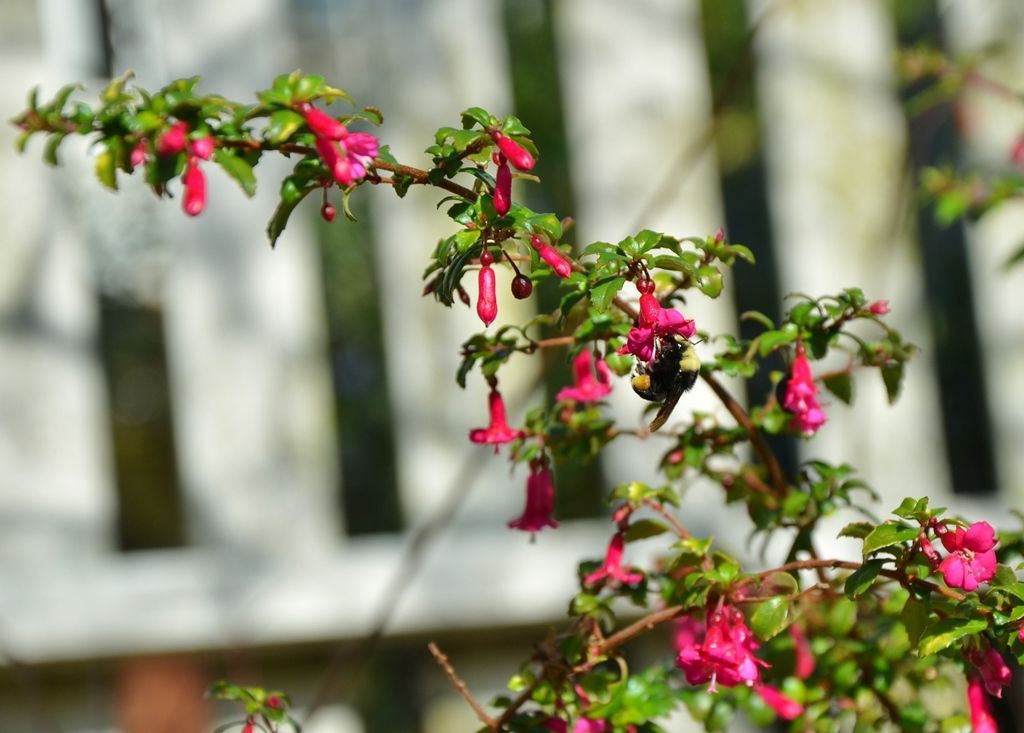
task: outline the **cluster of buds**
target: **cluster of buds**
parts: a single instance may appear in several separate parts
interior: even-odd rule
[[[533,156],[524,148],[512,139],[495,129],[489,129],[488,133],[498,148],[491,158],[497,167],[492,201],[496,212],[500,216],[507,214],[511,207],[511,190],[512,176],[509,163],[522,171],[532,170],[535,164]]]
[[[479,257],[477,314],[486,327],[497,318],[498,306],[495,274],[493,268],[494,256],[486,245]],[[542,259],[549,264],[557,275],[562,278],[566,278],[572,273],[572,265],[568,259],[541,237],[533,234],[530,240]],[[516,299],[524,299],[532,294],[533,284],[529,277],[523,274],[516,265],[514,259],[506,253],[509,262],[515,272],[511,285],[511,292]]]
[[[193,138],[189,137],[189,127],[187,123],[179,120],[173,124],[157,138],[154,148],[155,154],[161,158],[170,158],[186,153],[186,163],[182,179],[184,191],[183,202],[183,211],[190,216],[198,216],[205,208],[207,200],[206,178],[200,167],[200,161],[210,159],[214,153],[215,143],[213,137],[208,134]],[[141,138],[133,148],[130,154],[130,162],[133,167],[139,167],[145,165],[149,158],[149,142],[147,138]]]

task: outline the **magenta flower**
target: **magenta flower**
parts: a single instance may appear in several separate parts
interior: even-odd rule
[[[489,394],[488,400],[490,419],[490,425],[486,428],[478,428],[470,431],[469,438],[472,443],[494,445],[496,453],[499,445],[510,442],[522,436],[522,431],[510,428],[507,422],[505,406],[502,396],[495,388]]]
[[[307,102],[303,102],[297,105],[299,111],[303,116],[310,130],[318,137],[326,138],[328,140],[342,140],[348,132],[343,123]]]
[[[677,629],[676,642],[681,645],[676,662],[677,666],[684,671],[688,683],[694,685],[709,682],[708,692],[716,692],[718,683],[731,688],[741,683],[751,686],[760,681],[760,668],[769,665],[753,655],[760,645],[746,624],[742,613],[730,606],[725,606],[709,614],[703,640],[699,643],[694,639],[688,641]]]
[[[618,350],[618,354],[635,354],[640,361],[649,362],[653,359],[654,353],[655,331],[651,328],[644,328],[634,327],[628,332],[626,344]]]
[[[663,336],[678,335],[688,339],[693,337],[696,332],[694,321],[686,319],[680,312],[673,308],[664,308],[653,294],[654,284],[649,280],[642,280],[635,285],[640,292],[639,313],[637,326],[631,329],[627,336],[627,343],[618,350],[618,354],[634,354],[641,362],[650,362],[654,357],[656,337]]]
[[[554,271],[560,278],[568,278],[572,271],[572,265],[564,256],[542,238],[536,235],[531,235],[531,244],[538,252],[540,256]]]
[[[195,158],[190,158],[182,178],[184,187],[183,210],[190,216],[197,216],[204,210],[206,203],[206,184],[205,177]]]
[[[175,123],[157,139],[156,146],[156,152],[159,156],[167,158],[181,153],[185,149],[187,142],[188,126],[184,121],[179,121]]]
[[[315,137],[315,145],[324,163],[336,181],[344,187],[348,187],[365,176],[367,168],[379,151],[379,144],[376,138],[368,133],[346,133],[341,140],[335,140],[319,135]]]
[[[769,706],[775,710],[779,717],[785,720],[794,720],[804,713],[804,706],[798,702],[790,698],[777,689],[769,685],[763,684],[758,684],[755,688],[755,690]]]
[[[540,531],[545,527],[558,528],[558,522],[552,517],[555,496],[552,472],[542,461],[532,461],[531,466],[531,473],[527,480],[525,509],[520,517],[507,523],[510,528],[532,533]]]
[[[582,349],[573,361],[573,369],[575,381],[575,386],[562,388],[556,396],[556,401],[571,400],[583,403],[597,401],[608,395],[612,391],[610,370],[603,359],[598,359],[594,365],[597,373],[596,379],[592,366],[593,358],[589,349]]]
[[[966,531],[959,526],[952,533],[944,528],[937,530],[943,545],[950,554],[937,566],[947,585],[952,588],[961,588],[969,592],[975,590],[980,583],[988,581],[994,576],[997,562],[993,549],[998,540],[995,536],[994,529],[986,522],[982,521],[971,525]]]
[[[992,713],[991,706],[981,681],[977,676],[971,675],[968,678],[967,694],[973,733],[998,733],[998,728]]]
[[[867,311],[874,315],[884,315],[890,312],[889,304],[888,300],[878,300],[871,303],[867,306]]]
[[[627,585],[640,582],[643,578],[642,573],[632,572],[622,566],[622,558],[624,551],[624,533],[620,531],[615,533],[610,542],[602,566],[584,578],[584,585],[588,586],[595,585],[609,577],[624,585]]]
[[[504,156],[498,156],[499,160],[496,176],[496,183],[493,194],[493,203],[495,210],[499,216],[504,216],[510,210],[511,200],[511,190],[512,178],[510,168]]]
[[[494,272],[491,266],[493,262],[493,255],[485,248],[479,258],[481,266],[478,275],[478,290],[477,313],[484,325],[488,326],[495,320],[497,313],[496,281]]]
[[[510,138],[496,130],[489,130],[490,135],[498,147],[502,155],[506,158],[519,170],[528,171],[534,167],[535,161],[531,154],[523,147]]]
[[[984,650],[975,648],[968,649],[965,654],[966,658],[974,668],[975,672],[979,674],[988,694],[998,698],[1002,698],[1002,690],[1010,684],[1012,673],[1001,654],[989,645]]]
[[[813,435],[826,421],[826,417],[817,399],[818,388],[814,381],[809,361],[806,356],[803,346],[799,345],[796,350],[796,354],[787,385],[782,407],[793,415],[791,425],[805,436]]]
[[[806,635],[799,624],[793,624],[789,626],[789,632],[794,642],[794,675],[801,680],[806,680],[814,671],[816,665],[816,661],[811,651],[809,643]]]

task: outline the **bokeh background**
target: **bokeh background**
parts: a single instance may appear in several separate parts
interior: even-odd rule
[[[199,733],[233,717],[201,696],[218,677],[289,690],[310,733],[438,733],[473,729],[475,719],[424,649],[435,638],[480,699],[497,693],[534,641],[563,616],[580,558],[598,556],[610,533],[602,498],[610,487],[627,479],[653,480],[664,443],[615,444],[598,465],[558,465],[560,530],[529,539],[504,527],[521,510],[525,475],[466,441],[466,431],[486,421],[486,387],[476,374],[464,392],[453,381],[460,343],[480,326],[469,309],[446,311],[418,294],[427,253],[449,228],[430,191],[361,190],[354,198],[359,223],[321,223],[314,203],[302,206],[273,252],[263,235],[285,162],[261,163],[255,201],[212,170],[208,211],[195,221],[127,179],[115,196],[94,181],[87,142],[67,140],[59,169],[44,166],[38,139],[19,157],[8,125],[0,140],[0,731]],[[386,114],[380,134],[400,160],[425,166],[433,132],[471,104],[520,116],[535,134],[543,183],[515,189],[534,208],[575,215],[574,242],[614,241],[642,227],[701,237],[721,227],[757,253],[758,267],[738,269],[720,301],[689,305],[704,330],[735,330],[743,310],[780,314],[787,292],[823,293],[854,285],[891,302],[893,323],[921,348],[896,408],[888,407],[878,375],[862,375],[854,408],[831,399],[828,423],[813,442],[777,445],[788,467],[810,457],[850,461],[882,495],[881,515],[911,493],[1005,525],[1024,492],[1023,268],[1006,272],[1001,265],[1024,239],[1024,207],[1009,203],[977,224],[940,227],[914,190],[921,166],[944,162],[1009,171],[1009,149],[1024,127],[1024,106],[1010,96],[978,88],[909,117],[894,62],[898,49],[919,43],[979,59],[982,73],[1017,90],[1024,75],[1024,4],[1010,0],[964,3],[915,0],[377,0],[5,0],[0,6],[0,118],[17,115],[29,87],[40,85],[44,99],[67,81],[83,81],[86,100],[112,75],[131,68],[144,88],[199,73],[203,89],[243,100],[293,67],[320,74]],[[748,548],[743,511],[723,506],[714,488],[694,484],[684,507],[684,522],[756,564],[770,562],[787,543]],[[502,378],[513,419],[568,380],[563,353],[542,366],[525,359]],[[642,406],[622,382],[609,409],[635,425]],[[498,324],[528,318],[535,304],[502,299]],[[672,654],[665,639],[652,639],[634,653],[658,660]],[[855,557],[857,543],[822,537],[824,552]],[[699,385],[684,406],[716,409]],[[694,730],[681,718],[669,730]]]

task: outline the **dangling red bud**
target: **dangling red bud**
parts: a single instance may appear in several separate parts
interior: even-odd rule
[[[333,222],[336,216],[336,209],[330,202],[324,202],[321,208],[320,213],[323,220],[329,223]]]
[[[537,235],[531,235],[531,244],[538,252],[541,258],[551,266],[554,271],[559,277],[568,278],[572,271],[571,263],[553,247]]]
[[[190,216],[197,216],[204,210],[206,203],[206,186],[205,177],[198,164],[197,159],[193,158],[189,160],[183,178],[183,182],[185,191],[183,201],[183,210]]]
[[[156,153],[162,157],[170,157],[181,153],[185,148],[187,141],[188,126],[184,121],[179,121],[175,123],[157,139],[156,148]]]
[[[478,278],[478,292],[477,313],[485,326],[489,326],[494,320],[497,314],[496,283],[495,274],[492,267],[493,257],[489,250],[484,249],[479,258],[481,266]]]
[[[512,181],[511,172],[507,162],[502,161],[498,167],[496,177],[496,183],[493,198],[493,204],[496,211],[499,216],[504,216],[510,210],[511,200],[511,185]]]
[[[534,167],[535,161],[531,154],[523,147],[497,130],[493,130],[489,133],[503,155],[519,170],[528,171]]]
[[[527,298],[532,294],[533,286],[532,281],[525,275],[519,274],[512,279],[511,289],[513,296],[517,299],[523,299]]]

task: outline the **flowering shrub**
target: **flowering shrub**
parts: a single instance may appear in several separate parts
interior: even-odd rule
[[[556,530],[557,465],[565,457],[594,457],[613,440],[656,439],[663,445],[661,486],[624,481],[607,497],[613,512],[608,544],[582,563],[566,627],[539,644],[489,711],[476,701],[436,645],[430,648],[488,731],[658,731],[658,720],[683,706],[709,730],[722,730],[740,710],[760,726],[782,719],[794,730],[939,730],[933,691],[953,689],[961,699],[959,714],[942,722],[942,729],[995,730],[989,702],[1010,682],[1006,657],[1024,658],[1024,586],[1013,569],[1021,554],[1020,534],[999,536],[989,524],[951,517],[924,498],[907,498],[882,522],[861,505],[876,496],[850,465],[809,460],[796,475],[786,475],[765,437],[776,433],[808,438],[829,427],[826,413],[852,401],[854,376],[875,370],[890,402],[897,400],[906,363],[916,350],[883,320],[890,306],[852,287],[833,294],[792,296],[781,323],[753,311],[742,316],[760,327],[752,339],[703,330],[681,310],[688,298],[721,296],[727,268],[753,266],[751,250],[717,234],[681,237],[645,229],[616,243],[598,241],[574,250],[562,242],[568,220],[529,208],[514,198],[513,178],[532,179],[544,162],[521,121],[473,107],[463,112],[458,126],[438,129],[424,169],[397,162],[372,133],[355,128],[380,123],[382,114],[371,106],[335,117],[323,105],[351,99],[320,77],[296,72],[278,78],[249,105],[199,93],[197,78],[176,81],[152,93],[130,88],[126,76],[109,84],[96,108],[71,99],[73,86],[41,104],[34,93],[18,119],[21,149],[35,135],[47,136],[44,157],[55,164],[60,143],[69,134],[89,135],[95,142],[97,177],[112,190],[134,173],[161,198],[181,194],[186,213],[196,217],[207,207],[204,162],[213,162],[252,196],[257,182],[252,168],[267,154],[285,153],[294,161],[267,229],[271,245],[278,242],[294,209],[313,191],[322,191],[321,216],[332,222],[336,191],[347,217],[349,196],[362,185],[388,185],[401,198],[413,184],[440,188],[454,230],[429,253],[424,293],[444,306],[473,302],[462,282],[477,278],[476,312],[486,329],[466,339],[456,380],[462,387],[476,370],[489,386],[487,427],[469,429],[468,438],[526,467],[525,510],[507,526],[526,533]],[[755,535],[791,537],[787,562],[771,569],[746,568],[707,538],[694,536],[680,518],[681,488],[700,476],[721,487],[721,501],[745,505]],[[565,349],[575,377],[550,404],[533,407],[520,426],[510,426],[498,380],[512,354],[533,354],[543,349]],[[239,730],[276,730],[293,723],[283,695],[219,682],[211,694],[243,704]],[[521,325],[503,323],[495,268],[513,270],[512,297],[530,298],[536,283],[555,278],[563,294],[555,311]],[[637,397],[663,405],[651,426],[617,425],[601,402],[630,374]],[[859,561],[821,557],[815,545],[818,523],[841,509],[863,514],[838,534],[863,542]],[[741,407],[720,377],[750,378],[780,355],[789,368],[768,374],[778,389],[761,404]],[[669,414],[671,406],[699,377],[722,403],[718,413]],[[639,669],[626,665],[627,642],[646,632],[663,635],[663,662]],[[634,542],[661,541],[657,561],[643,565],[625,561]],[[833,354],[842,368],[824,371],[819,363]]]

